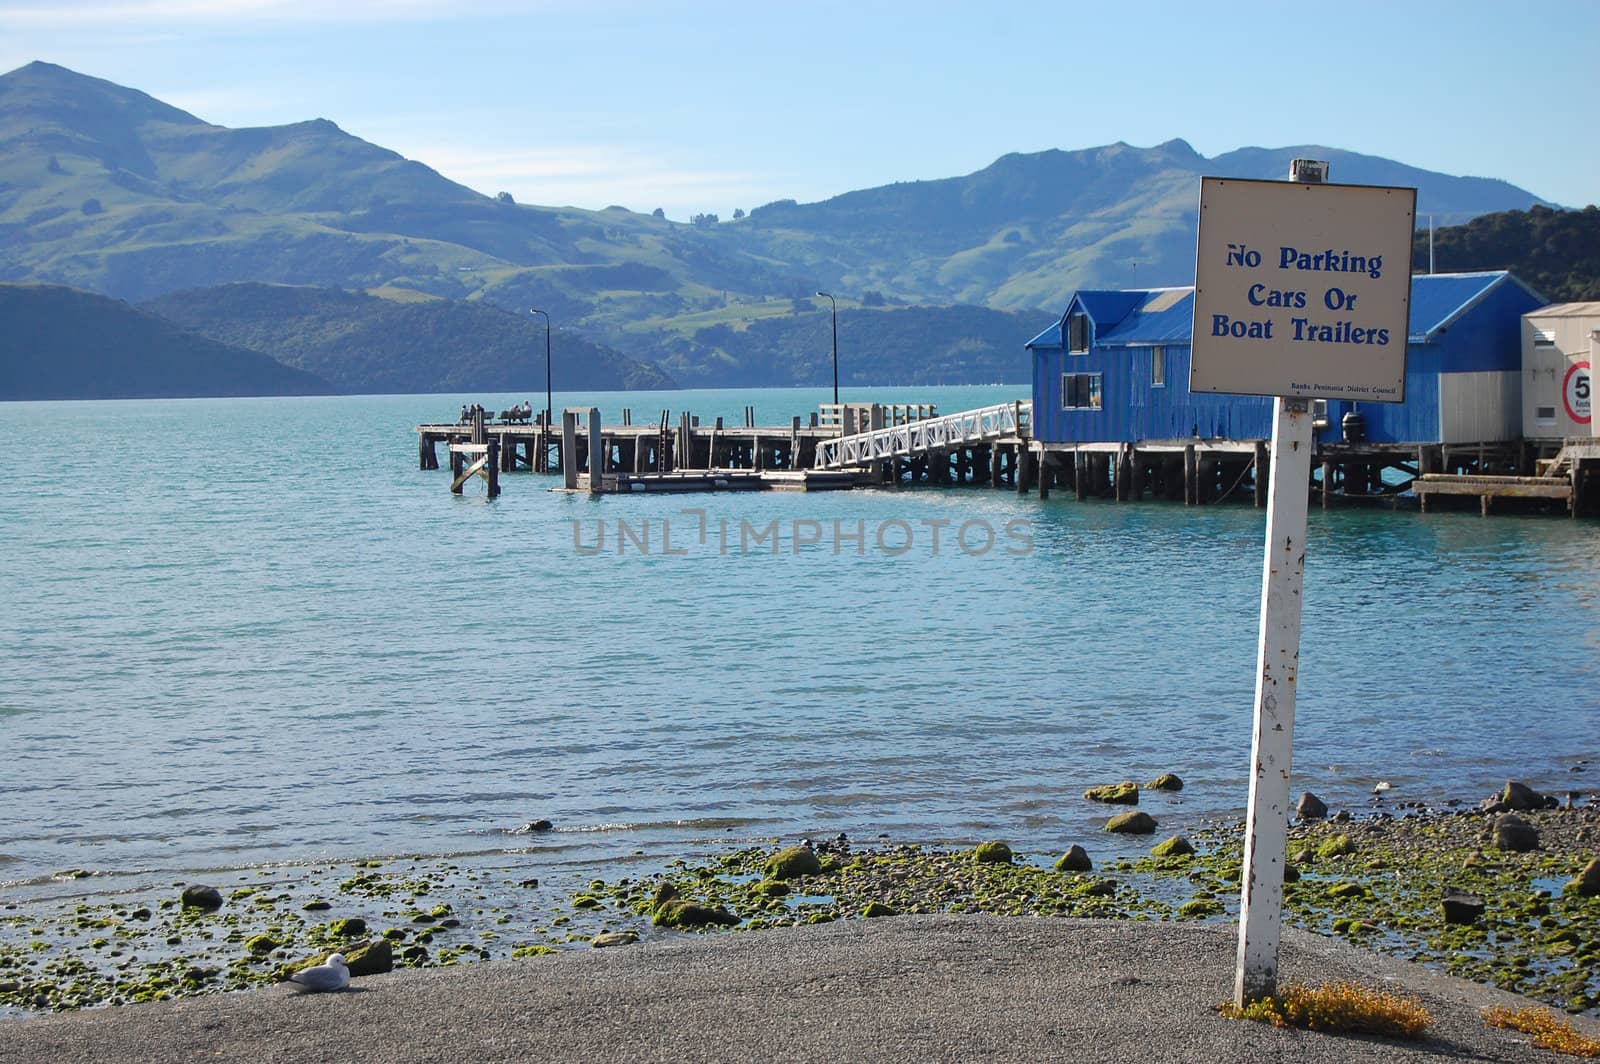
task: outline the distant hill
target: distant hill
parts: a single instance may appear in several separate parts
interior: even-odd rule
[[[597,211],[527,206],[480,194],[321,119],[259,130],[221,128],[134,90],[42,62],[0,76],[0,278],[69,284],[137,301],[238,280],[361,290],[393,287],[500,306],[520,315],[533,305],[549,311],[560,328],[714,384],[718,362],[761,384],[791,377],[784,349],[749,346],[770,336],[781,346],[786,326],[762,325],[776,306],[825,288],[852,304],[874,293],[886,307],[962,305],[1049,315],[1078,287],[1152,286],[1192,281],[1198,183],[1202,175],[1281,178],[1294,155],[1329,159],[1333,180],[1417,186],[1420,208],[1441,223],[1548,204],[1532,193],[1492,179],[1451,176],[1327,147],[1245,148],[1207,160],[1181,139],[1146,149],[1119,143],[1099,148],[1007,155],[974,174],[853,191],[811,205],[779,200],[736,220],[680,224],[618,207]],[[695,337],[712,324],[728,324],[732,348]]]
[[[325,288],[241,283],[170,294],[144,304],[143,308],[207,337],[263,352],[326,379],[342,392],[421,393],[479,390],[543,392],[545,380],[545,332],[542,319],[478,303],[466,303],[395,290],[378,295]],[[676,387],[664,371],[558,330],[551,335],[551,373],[555,387],[565,390],[644,390]]]
[[[825,282],[848,290],[877,289],[890,296],[929,302],[969,302],[1004,308],[1059,307],[1077,287],[1143,287],[1192,283],[1200,177],[1282,179],[1294,157],[1328,159],[1333,181],[1418,187],[1420,206],[1446,222],[1544,201],[1503,181],[1438,174],[1383,159],[1321,146],[1246,148],[1207,160],[1181,139],[1147,149],[1118,144],[1094,149],[1007,155],[979,172],[961,177],[903,183],[849,193],[807,206],[787,201],[754,209],[739,232],[747,250],[805,267]]]
[[[1592,205],[1580,211],[1562,211],[1536,206],[1527,211],[1499,212],[1478,217],[1464,225],[1438,229],[1434,235],[1434,265],[1437,272],[1508,269],[1555,302],[1600,301],[1600,209]],[[1413,263],[1416,270],[1428,269],[1428,234],[1422,231],[1414,239]]]
[[[176,325],[103,296],[58,286],[0,284],[0,400],[86,399],[327,394],[334,389],[314,374],[280,364],[264,355],[185,332]]]
[[[840,385],[940,385],[978,383],[1023,383],[1029,379],[1029,363],[1022,346],[1049,315],[959,306],[931,307],[841,308],[838,316]],[[798,311],[792,301],[781,301],[778,313],[745,321],[735,317],[681,330],[663,364],[686,386],[799,386],[831,383],[833,370],[831,320],[825,301],[800,300]]]

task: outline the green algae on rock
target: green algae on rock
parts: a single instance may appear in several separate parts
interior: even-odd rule
[[[723,908],[705,905],[690,901],[674,899],[667,902],[656,909],[652,922],[655,926],[683,929],[693,929],[714,926],[734,926],[740,922],[739,917]]]
[[[1182,790],[1184,785],[1180,777],[1172,773],[1164,773],[1145,785],[1147,789],[1159,791],[1177,792]]]
[[[1109,784],[1092,787],[1082,792],[1085,799],[1102,803],[1136,805],[1139,800],[1139,787],[1134,781],[1125,781],[1115,784]]]
[[[1589,898],[1600,896],[1600,857],[1589,860],[1576,877],[1564,884],[1563,895],[1570,893]]]
[[[1086,851],[1081,845],[1073,844],[1054,862],[1055,871],[1069,873],[1084,872],[1092,870],[1092,862]]]
[[[280,947],[282,943],[267,934],[258,934],[246,940],[244,944],[247,951],[252,954],[262,956],[269,954]]]
[[[605,948],[636,943],[639,939],[639,933],[634,930],[629,930],[599,933],[590,939],[590,945],[595,948]]]
[[[772,856],[764,868],[765,877],[770,880],[785,880],[810,875],[816,875],[822,873],[822,865],[816,854],[807,846],[793,846],[780,851]]]
[[[1151,855],[1158,858],[1169,857],[1183,857],[1192,855],[1196,852],[1195,848],[1188,838],[1182,835],[1176,835],[1170,837],[1152,848]]]
[[[1157,827],[1157,822],[1153,817],[1143,811],[1132,811],[1112,817],[1106,824],[1104,830],[1111,833],[1132,834],[1153,834]]]
[[[1322,859],[1329,859],[1350,855],[1356,852],[1357,847],[1352,837],[1348,833],[1333,834],[1320,844],[1314,851],[1316,857]]]
[[[1014,857],[1013,852],[1006,842],[997,840],[980,843],[973,852],[973,859],[979,864],[1012,864]]]

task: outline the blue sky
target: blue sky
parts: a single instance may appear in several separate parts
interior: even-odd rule
[[[323,117],[488,194],[509,190],[522,203],[665,210],[680,221],[701,210],[727,215],[782,197],[810,201],[866,186],[971,173],[1005,153],[1092,147],[1121,140],[1142,147],[1181,137],[1209,157],[1243,146],[1331,145],[1453,174],[1499,177],[1569,207],[1600,200],[1594,50],[1600,43],[1600,2],[1223,3],[835,2],[792,4],[584,0],[0,0],[0,71],[40,58],[142,90],[218,124],[250,127]]]

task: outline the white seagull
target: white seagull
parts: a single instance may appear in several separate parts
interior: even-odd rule
[[[290,981],[297,984],[311,992],[333,991],[345,989],[349,985],[350,977],[349,969],[341,953],[332,953],[323,964],[296,971],[290,977]]]

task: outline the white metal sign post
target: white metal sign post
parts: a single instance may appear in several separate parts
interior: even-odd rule
[[[1275,395],[1251,756],[1252,769],[1244,845],[1235,1001],[1242,1005],[1275,993],[1286,853],[1308,499],[1313,443],[1312,397],[1375,402],[1402,402],[1410,286],[1410,240],[1414,224],[1415,190],[1323,185],[1327,165],[1297,159],[1291,172],[1294,184],[1203,178],[1190,390]]]
[[[1277,398],[1274,414],[1257,665],[1251,759],[1252,764],[1241,880],[1240,931],[1235,978],[1235,1002],[1241,1005],[1275,993],[1290,799],[1290,780],[1301,620],[1301,605],[1313,429],[1308,399]]]

